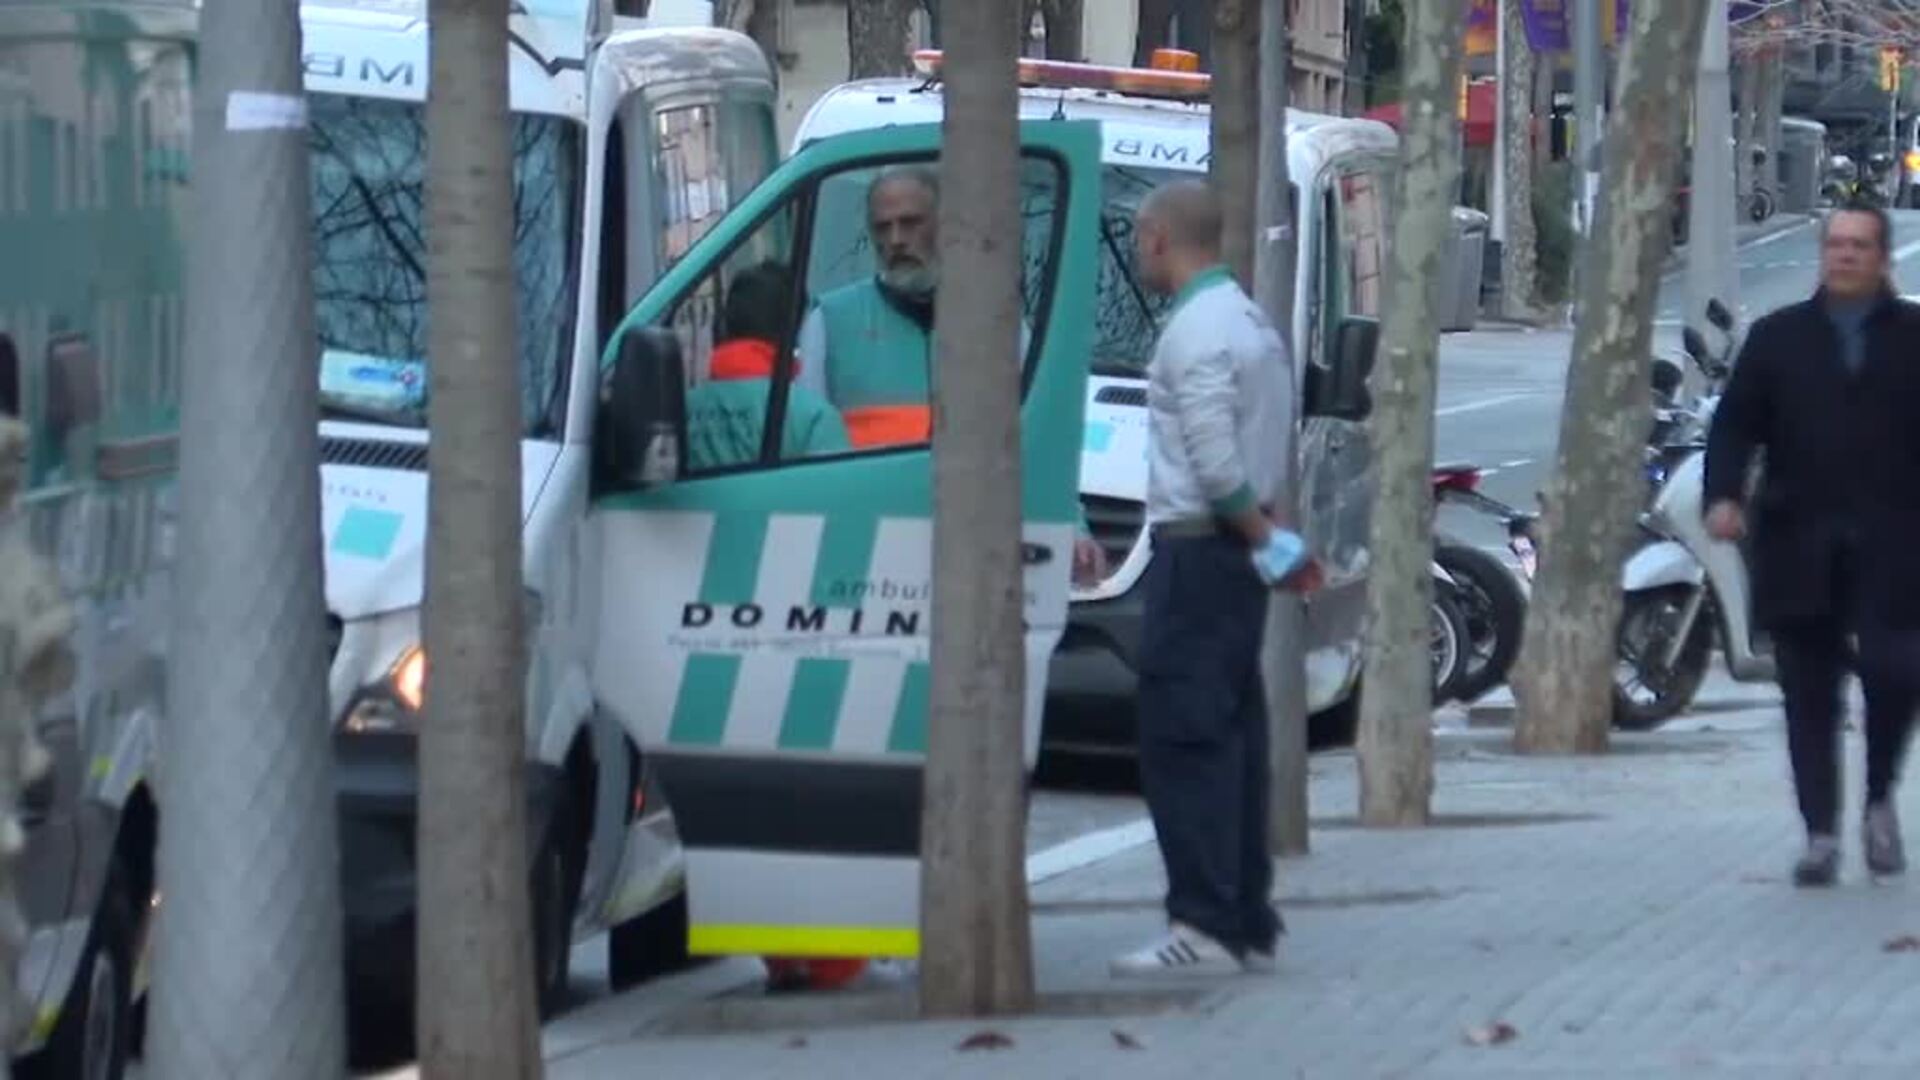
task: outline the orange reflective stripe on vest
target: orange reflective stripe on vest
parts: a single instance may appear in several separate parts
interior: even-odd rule
[[[907,405],[877,405],[845,409],[843,415],[851,444],[858,449],[928,442],[931,437],[932,410],[927,404]]]

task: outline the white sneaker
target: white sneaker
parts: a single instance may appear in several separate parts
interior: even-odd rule
[[[1137,950],[1114,958],[1111,963],[1111,973],[1117,977],[1164,975],[1225,975],[1241,971],[1241,962],[1221,944],[1203,933],[1176,922],[1163,937]]]

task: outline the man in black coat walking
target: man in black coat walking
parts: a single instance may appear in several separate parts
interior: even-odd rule
[[[1809,839],[1793,877],[1802,886],[1833,884],[1838,872],[1841,689],[1849,665],[1860,676],[1866,704],[1867,778],[1862,830],[1866,865],[1875,875],[1900,873],[1906,862],[1892,795],[1920,694],[1920,307],[1898,299],[1891,282],[1891,222],[1883,209],[1847,206],[1830,214],[1821,228],[1821,285],[1814,298],[1773,312],[1753,325],[1713,421],[1707,452],[1705,486],[1708,532],[1721,541],[1742,539],[1751,507],[1755,623],[1773,635],[1797,796]],[[1764,450],[1764,474],[1751,501],[1747,497],[1749,467]]]

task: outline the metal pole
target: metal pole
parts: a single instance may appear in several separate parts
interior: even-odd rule
[[[1290,93],[1291,54],[1286,0],[1263,0],[1259,45],[1259,133],[1257,199],[1258,239],[1254,254],[1254,297],[1284,339],[1291,339],[1297,239],[1294,229],[1285,119]],[[1299,855],[1308,852],[1307,706],[1304,663],[1306,628],[1304,606],[1298,593],[1276,592],[1271,599],[1261,664],[1269,711],[1271,794],[1268,834],[1270,851],[1278,855]],[[1298,452],[1294,436],[1298,429],[1300,374],[1297,358],[1289,353],[1287,384],[1295,391],[1288,395],[1288,418],[1284,425],[1282,486],[1273,501],[1289,521],[1298,527]]]
[[[1735,215],[1730,66],[1727,0],[1710,0],[1696,92],[1687,252],[1686,323],[1711,336],[1704,312],[1709,299],[1717,298],[1732,312],[1739,312],[1735,263]]]
[[[311,286],[308,157],[296,3],[291,0],[204,0],[194,104],[192,220],[180,431],[179,515],[169,713],[160,748],[159,918],[149,1051],[152,1075],[163,1080],[338,1080],[344,1071],[341,917],[327,694],[317,437],[317,347]]]
[[[1604,55],[1601,41],[1600,0],[1575,0],[1574,51],[1576,165],[1579,179],[1576,185],[1577,221],[1583,235],[1591,235],[1599,175],[1598,147],[1603,133],[1603,107]]]
[[[1490,203],[1490,240],[1497,247],[1505,244],[1507,228],[1506,188],[1508,163],[1506,149],[1508,119],[1505,101],[1508,78],[1507,6],[1516,0],[1496,0],[1495,9],[1496,34],[1495,73],[1495,128],[1492,157]]]

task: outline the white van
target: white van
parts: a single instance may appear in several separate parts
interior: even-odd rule
[[[758,47],[743,35],[702,25],[669,26],[616,16],[612,0],[519,0],[510,21],[526,606],[530,652],[526,728],[537,963],[543,1008],[559,999],[567,984],[570,943],[607,928],[616,987],[685,953],[683,859],[676,826],[631,737],[597,703],[589,672],[599,601],[586,519],[588,438],[600,354],[616,321],[660,274],[778,163],[774,80]],[[303,4],[304,68],[310,107],[326,586],[332,645],[329,692],[337,733],[350,996],[356,1010],[405,1009],[413,1000],[415,725],[422,714],[422,571],[427,522],[426,305],[422,208],[428,63],[425,0],[335,0]],[[676,19],[710,22],[708,4],[677,4]]]
[[[1101,123],[1104,200],[1096,317],[1080,474],[1081,500],[1089,526],[1108,554],[1109,575],[1093,588],[1074,590],[1068,625],[1048,678],[1053,702],[1043,739],[1050,748],[1130,753],[1134,742],[1130,710],[1110,706],[1132,697],[1141,612],[1140,581],[1151,556],[1144,518],[1147,431],[1145,370],[1164,301],[1145,292],[1133,272],[1133,213],[1147,190],[1174,179],[1205,174],[1209,161],[1209,108],[1192,77],[1157,71],[1023,60],[1020,99],[1024,119],[1091,119]],[[1383,123],[1289,111],[1287,136],[1299,237],[1294,324],[1286,330],[1296,357],[1303,358],[1302,503],[1309,539],[1327,561],[1328,585],[1309,602],[1308,700],[1315,740],[1344,741],[1353,729],[1352,693],[1359,675],[1369,513],[1373,495],[1370,441],[1364,415],[1316,405],[1318,389],[1363,385],[1372,358],[1370,347],[1339,357],[1335,342],[1342,324],[1381,318],[1397,139]],[[794,148],[842,132],[939,121],[943,111],[937,52],[915,54],[919,77],[856,81],[831,90],[812,107],[796,132]]]

